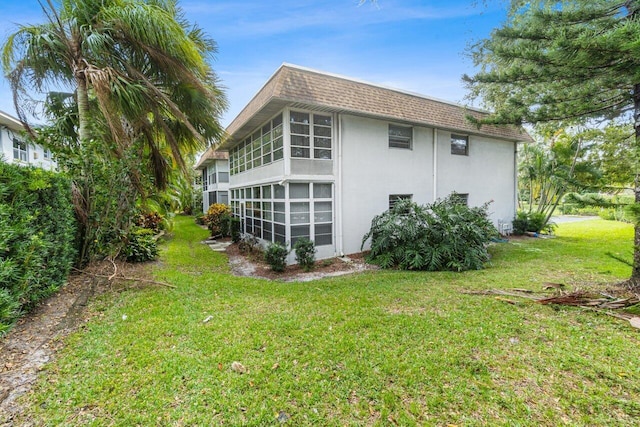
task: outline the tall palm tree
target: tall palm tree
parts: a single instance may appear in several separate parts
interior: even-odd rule
[[[117,158],[130,156],[133,148],[136,155],[145,157],[139,168],[148,167],[155,187],[162,189],[166,187],[170,171],[177,166],[185,169],[184,154],[204,148],[207,141],[215,141],[224,134],[218,119],[226,107],[226,101],[215,74],[208,62],[216,51],[215,42],[206,36],[200,28],[188,24],[175,0],[61,0],[55,5],[52,0],[40,0],[46,19],[42,24],[20,26],[17,31],[9,36],[3,48],[2,59],[4,70],[10,81],[18,116],[28,126],[27,118],[34,104],[32,95],[67,88],[75,95],[77,144],[82,146],[98,139],[104,141],[104,152]],[[133,185],[142,190],[142,170],[131,169],[130,176]],[[86,209],[90,210],[90,187],[82,185],[82,197]],[[89,170],[91,159],[85,159]]]

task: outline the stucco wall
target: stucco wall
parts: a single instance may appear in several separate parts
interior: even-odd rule
[[[44,149],[40,146],[27,144],[27,162],[17,161],[13,156],[13,134],[7,131],[5,127],[0,127],[0,145],[1,149],[0,154],[4,159],[5,162],[27,165],[27,164],[40,167],[47,170],[52,170],[56,168],[56,162],[52,160],[44,158]]]
[[[389,122],[353,116],[343,115],[341,119],[342,129],[342,207],[344,254],[359,252],[363,235],[369,230],[372,218],[388,209],[390,194],[412,194],[415,202],[422,204],[433,201],[433,159],[432,130],[427,128],[413,127],[413,149],[388,148],[388,128]]]
[[[284,177],[284,160],[280,160],[269,164],[261,166],[230,176],[230,187],[232,188],[250,185],[260,184],[274,181],[275,178],[278,182],[278,177]]]
[[[486,202],[493,200],[489,207],[490,217],[496,226],[499,220],[511,221],[515,214],[515,191],[514,168],[515,144],[511,142],[470,135],[469,140],[469,156],[451,154],[450,132],[438,131],[437,176],[437,198],[445,197],[453,192],[470,194],[468,201],[470,206],[479,206]]]

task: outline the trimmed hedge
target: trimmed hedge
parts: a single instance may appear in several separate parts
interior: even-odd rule
[[[4,334],[21,314],[35,305],[39,301],[57,291],[66,281],[71,267],[76,258],[77,250],[75,245],[76,227],[71,195],[71,182],[61,174],[30,167],[22,167],[5,163],[0,160],[0,335]]]

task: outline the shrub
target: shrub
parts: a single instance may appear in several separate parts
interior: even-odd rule
[[[197,225],[206,225],[205,222],[205,215],[202,213],[200,213],[195,216],[194,220]]]
[[[363,237],[362,246],[371,238],[371,251],[366,260],[386,268],[395,267],[408,270],[449,271],[459,271],[475,269],[481,269],[490,258],[486,248],[491,239],[498,236],[498,232],[488,218],[487,210],[488,204],[478,207],[468,207],[455,198],[449,197],[421,207],[410,200],[399,200],[393,208],[375,217],[372,221],[371,230]]]
[[[34,304],[58,290],[66,281],[71,267],[77,256],[77,242],[75,241],[77,226],[72,205],[71,183],[64,175],[35,168],[21,167],[0,162],[0,336],[4,333],[23,311],[30,309]]]
[[[241,253],[246,254],[250,254],[255,252],[259,252],[261,250],[261,246],[259,240],[255,236],[251,235],[245,235],[239,240],[238,244],[238,248]]]
[[[279,243],[275,242],[268,245],[264,255],[265,257],[265,261],[270,265],[272,270],[277,272],[281,272],[285,270],[286,264],[286,258],[288,254],[288,251],[286,247]]]
[[[298,239],[295,243],[293,248],[295,252],[295,257],[298,264],[306,271],[313,269],[315,261],[315,256],[316,250],[314,242],[304,237]]]
[[[127,235],[127,243],[124,249],[123,254],[128,262],[142,262],[154,260],[158,257],[158,249],[153,230],[145,228],[135,228]]]
[[[236,243],[240,241],[241,235],[240,231],[241,227],[240,219],[234,216],[232,216],[229,225],[231,238],[234,243]]]
[[[205,218],[205,222],[207,226],[211,233],[211,237],[225,236],[229,236],[228,227],[225,231],[224,226],[224,218],[232,216],[231,215],[230,207],[224,204],[216,203],[209,206],[207,214]]]
[[[152,230],[155,233],[159,233],[160,230],[164,229],[164,218],[157,212],[151,212],[147,213],[141,213],[137,218],[135,224],[139,227]]]
[[[540,233],[541,231],[552,232],[556,225],[552,223],[545,223],[546,217],[545,213],[518,211],[513,222],[513,233],[517,235],[521,235],[527,232]]]

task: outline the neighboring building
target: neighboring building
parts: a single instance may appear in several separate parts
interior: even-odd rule
[[[360,251],[363,235],[369,230],[372,218],[386,210],[398,199],[410,198],[421,205],[455,192],[470,205],[476,206],[494,200],[490,207],[491,218],[496,225],[512,221],[516,210],[516,150],[518,142],[532,140],[521,128],[486,126],[479,129],[465,118],[467,114],[480,117],[487,113],[424,96],[296,66],[283,64],[227,128],[228,137],[218,149],[229,150],[231,203],[234,214],[241,218],[243,231],[267,241],[277,241],[291,246],[300,237],[308,237],[316,243],[318,259]]]
[[[202,155],[194,169],[201,171],[201,177],[203,196],[203,212],[206,213],[210,205],[216,203],[221,203],[229,205],[229,156],[227,151],[216,151],[211,147]]]
[[[0,154],[4,159],[5,162],[23,165],[31,165],[40,167],[44,169],[51,170],[56,169],[57,165],[55,161],[52,157],[51,151],[35,144],[29,144],[22,135],[24,128],[21,122],[17,119],[1,111],[0,112]]]

